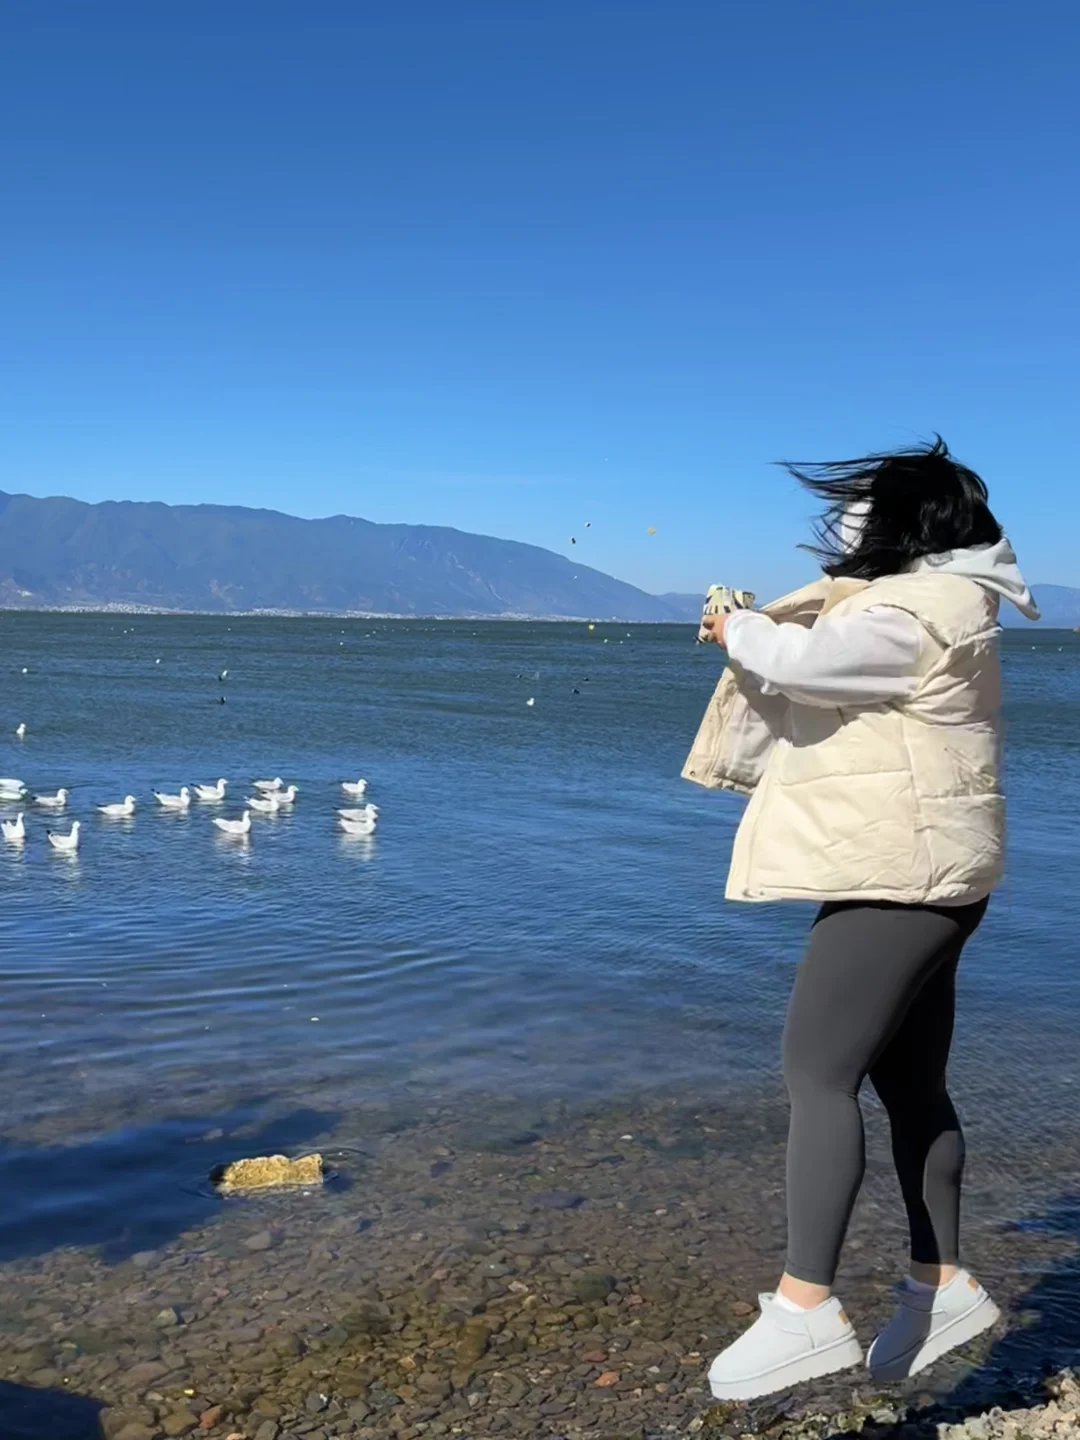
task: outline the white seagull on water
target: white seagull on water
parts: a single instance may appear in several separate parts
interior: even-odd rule
[[[350,837],[367,837],[373,835],[376,828],[377,821],[374,815],[358,821],[339,816],[339,824],[342,830]]]
[[[186,810],[190,807],[191,799],[191,794],[188,786],[182,786],[178,794],[171,794],[159,792],[155,790],[152,792],[159,805],[166,809],[175,810]]]
[[[66,788],[60,787],[54,795],[34,795],[34,804],[40,807],[60,811],[65,809],[69,793]]]
[[[360,808],[346,808],[338,809],[337,814],[343,819],[356,822],[364,822],[377,819],[380,807],[370,802]]]
[[[57,833],[50,830],[47,834],[48,843],[56,850],[65,853],[73,853],[78,849],[80,828],[80,822],[76,820],[72,825],[70,832],[66,835]]]
[[[15,736],[21,740],[24,738],[27,732],[27,727],[25,722],[20,722],[15,731]]]
[[[257,780],[253,781],[253,788],[263,794],[268,794],[276,792],[284,788],[284,781],[280,776],[270,780]]]
[[[214,826],[224,835],[231,838],[239,838],[246,837],[251,829],[251,812],[246,809],[241,820],[231,820],[220,817],[214,817],[213,822]]]
[[[27,788],[21,780],[11,777],[0,777],[0,800],[18,800],[23,798],[27,792]]]
[[[220,801],[224,799],[227,782],[225,778],[221,778],[214,784],[196,784],[194,788],[196,798],[200,801],[209,802]]]
[[[20,812],[14,821],[0,821],[0,826],[4,840],[11,843],[21,843],[25,838],[24,814]]]
[[[367,787],[367,781],[362,778],[354,782],[346,781],[341,784],[342,791],[347,795],[358,798],[365,794]]]
[[[263,796],[247,796],[244,804],[257,814],[268,815],[275,815],[280,811],[280,806],[275,794],[271,792]]]
[[[107,818],[127,818],[135,814],[136,802],[135,797],[128,794],[122,802],[97,805],[98,813]]]

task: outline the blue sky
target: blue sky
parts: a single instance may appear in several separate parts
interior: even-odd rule
[[[801,578],[807,503],[769,461],[842,456],[940,430],[958,455],[981,471],[1032,579],[1079,585],[1076,402],[1078,361],[1077,9],[1072,3],[915,0],[546,0],[314,0],[10,1],[0,68],[3,165],[0,488],[42,494],[262,504],[298,513],[451,524],[561,549],[650,589],[698,590],[716,579],[773,592]]]

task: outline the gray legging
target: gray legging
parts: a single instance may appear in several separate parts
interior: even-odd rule
[[[961,1127],[946,1088],[946,1069],[953,1031],[956,971],[962,948],[982,919],[987,901],[961,907],[908,906],[857,902],[825,905],[817,917],[794,986],[784,1036],[784,1071],[792,1105],[787,1168],[789,1232],[787,1272],[806,1282],[832,1285],[847,1224],[864,1174],[864,1139],[858,1092],[867,1074],[889,1115],[894,1159],[909,1219],[912,1260],[925,1263],[958,1264],[959,1197],[965,1150]]]

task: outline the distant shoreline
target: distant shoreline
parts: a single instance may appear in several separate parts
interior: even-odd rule
[[[0,605],[0,615],[27,614],[110,616],[163,616],[221,618],[330,619],[416,621],[509,621],[525,623],[567,623],[691,627],[697,622],[682,619],[632,620],[616,616],[585,615],[581,616],[550,614],[541,615],[513,612],[410,613],[345,610],[254,609],[236,610],[190,609],[122,604],[105,604],[38,606]]]
[[[190,609],[122,604],[99,604],[52,606],[25,606],[0,603],[0,616],[23,614],[56,615],[239,618],[357,620],[367,621],[494,622],[565,624],[597,624],[642,627],[659,626],[678,628],[696,628],[697,621],[676,618],[666,619],[634,620],[610,616],[472,612],[448,614],[333,610],[263,609],[228,610]],[[1041,633],[1080,633],[1080,628],[1070,623],[1051,624],[1005,618],[1003,627],[1006,631],[1037,630]]]

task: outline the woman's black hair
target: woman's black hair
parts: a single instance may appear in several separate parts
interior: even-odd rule
[[[987,486],[974,471],[954,460],[939,434],[932,443],[905,450],[875,454],[851,460],[811,464],[783,463],[785,468],[828,507],[816,528],[816,544],[804,547],[818,558],[825,573],[833,577],[854,577],[870,580],[901,573],[922,557],[994,543],[1002,538],[1002,529],[989,508]],[[861,530],[853,546],[846,543],[840,530],[846,512],[858,505],[863,516]]]

